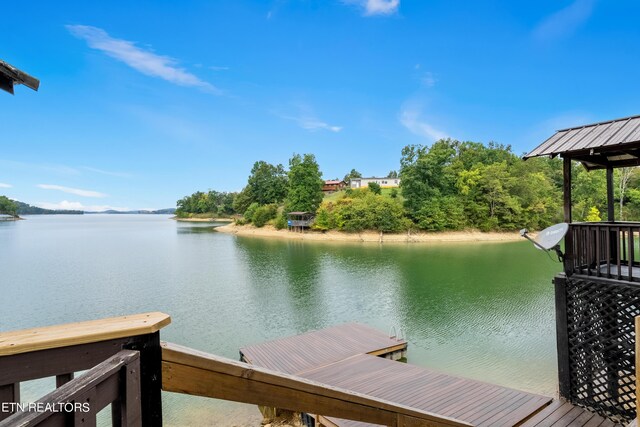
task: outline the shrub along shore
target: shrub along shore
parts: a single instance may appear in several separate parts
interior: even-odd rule
[[[493,143],[485,144],[444,139],[427,146],[409,145],[402,149],[399,172],[391,171],[388,175],[400,178],[400,188],[381,188],[376,184],[364,189],[348,189],[329,195],[322,194],[323,177],[314,154],[292,155],[288,170],[281,164],[273,165],[263,161],[255,162],[244,188],[239,193],[217,192],[197,192],[178,201],[176,213],[177,217],[189,217],[198,214],[234,217],[238,226],[250,224],[258,228],[269,225],[282,230],[287,227],[287,212],[308,212],[315,215],[312,230],[322,232],[333,231],[361,234],[365,232],[392,233],[409,236],[424,232],[447,232],[471,230],[486,232],[513,232],[523,228],[539,230],[562,220],[562,163],[559,159],[537,158],[524,161],[511,151],[511,147]],[[601,221],[601,212],[606,211],[606,180],[604,171],[589,172],[576,163],[573,167],[573,213],[576,221]],[[621,220],[640,216],[640,168],[621,168],[614,171],[616,219]],[[353,168],[344,178],[348,185],[350,179],[363,176]]]

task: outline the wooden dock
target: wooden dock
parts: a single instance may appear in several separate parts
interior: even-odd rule
[[[401,339],[392,338],[371,327],[356,323],[348,323],[319,330],[249,346],[240,349],[241,360],[259,366],[290,374],[295,374],[339,361],[358,354],[368,354],[396,359],[406,356],[407,342]]]
[[[241,357],[248,363],[294,375],[331,386],[352,391],[387,401],[466,422],[476,426],[523,426],[532,427],[555,426],[571,426],[608,427],[616,424],[582,408],[548,397],[487,383],[454,376],[377,356],[390,354],[406,348],[406,341],[397,341],[374,329],[360,324],[347,324],[242,348]],[[317,423],[329,427],[362,427],[375,425],[365,423],[315,415]]]

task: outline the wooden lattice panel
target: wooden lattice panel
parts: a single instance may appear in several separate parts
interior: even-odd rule
[[[636,417],[635,386],[635,317],[640,315],[640,286],[633,284],[602,282],[573,278],[568,280],[566,286],[567,308],[567,323],[569,347],[570,400],[575,403],[584,406],[612,419],[630,421]]]

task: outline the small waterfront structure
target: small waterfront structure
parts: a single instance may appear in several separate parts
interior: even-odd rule
[[[368,178],[352,178],[350,181],[350,187],[353,189],[366,188],[370,183],[374,183],[379,184],[383,188],[390,188],[399,187],[401,179],[398,177],[385,177],[381,178],[375,177],[370,177]]]
[[[638,247],[640,240],[640,222],[616,222],[614,215],[614,195],[613,170],[617,168],[640,165],[640,115],[559,130],[527,155],[523,159],[541,156],[561,157],[563,161],[564,222],[569,223],[569,231],[564,240],[564,271],[554,277],[556,312],[557,352],[560,396],[570,402],[592,409],[602,415],[623,421],[635,419],[637,410],[636,391],[636,337],[634,322],[640,311],[640,259]],[[607,220],[599,222],[572,222],[572,161],[578,162],[589,171],[602,169],[606,170]]]
[[[322,191],[325,193],[330,193],[342,190],[346,187],[346,185],[345,181],[341,180],[325,180],[323,184]]]
[[[287,215],[288,220],[287,222],[288,230],[291,231],[303,232],[305,229],[310,227],[313,221],[314,214],[309,212],[289,212]]]
[[[22,84],[31,89],[37,91],[40,83],[39,80],[20,70],[10,64],[0,60],[0,89],[1,89],[14,95],[14,85]]]

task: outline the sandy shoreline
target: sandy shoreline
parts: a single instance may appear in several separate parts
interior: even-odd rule
[[[227,218],[179,218],[175,216],[170,218],[171,219],[180,222],[231,222],[234,220]]]
[[[433,232],[427,233],[423,232],[401,233],[395,234],[374,232],[350,233],[335,231],[321,232],[309,231],[302,233],[290,232],[286,230],[277,230],[272,226],[267,225],[259,229],[250,225],[240,226],[233,224],[216,227],[217,231],[245,236],[271,237],[297,240],[361,242],[381,243],[462,242],[506,242],[522,240],[518,232],[483,232],[472,230],[467,231]]]

